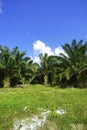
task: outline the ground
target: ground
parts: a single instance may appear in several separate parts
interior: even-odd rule
[[[43,111],[51,111],[47,117],[47,119],[43,126],[38,129],[41,130],[65,130],[87,130],[87,89],[74,89],[76,88],[61,89],[57,87],[49,87],[51,86],[46,87],[41,85],[34,85],[30,86],[27,86],[23,88],[1,88],[0,91],[0,130],[13,130],[14,124],[14,120],[20,120],[28,118],[32,118],[36,115],[40,115]],[[58,114],[54,111],[58,111],[56,110],[64,110],[65,112],[65,114]]]

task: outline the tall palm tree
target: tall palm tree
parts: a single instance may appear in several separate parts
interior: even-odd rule
[[[15,47],[12,52],[13,55],[15,59],[15,68],[17,76],[16,74],[17,77],[19,74],[20,80],[22,83],[26,82],[27,83],[31,83],[32,82],[34,78],[38,68],[38,64],[32,62],[34,61],[29,57],[25,57],[26,52],[25,51],[21,52],[19,51],[18,47]]]
[[[12,82],[13,80],[12,84],[15,85],[15,82],[18,83],[22,82],[23,84],[24,80],[25,78],[26,80],[25,74],[27,71],[27,67],[28,69],[27,64],[27,62],[31,59],[29,57],[25,57],[26,52],[24,51],[20,52],[18,47],[15,47],[12,51],[12,53],[11,51],[13,58],[14,56],[15,62],[14,64],[13,75],[11,76]]]
[[[39,64],[38,63],[34,63],[32,59],[32,62],[30,62],[28,63],[29,73],[28,72],[29,78],[29,83],[37,83],[37,78],[36,78],[38,74]]]
[[[48,56],[48,54],[44,53],[46,54],[41,54],[39,55],[40,59],[41,63],[40,61],[40,66],[39,71],[40,77],[42,75],[45,86],[46,85],[49,83],[52,83],[52,77],[54,73],[54,63],[55,63],[57,59],[56,60],[56,56]]]
[[[22,67],[24,63],[26,64],[29,58],[27,57],[25,57],[26,52],[25,54],[25,52],[20,52],[18,47],[15,47],[11,52],[10,49],[6,46],[2,47],[1,45],[0,48],[0,71],[2,72],[3,78],[2,80],[4,81],[3,84],[4,82],[4,87],[11,86],[9,85],[14,85],[15,83],[19,83],[21,78],[21,75]]]
[[[1,45],[0,47],[0,70],[1,70],[4,77],[4,87],[10,86],[10,76],[11,76],[14,63],[14,59],[9,48],[6,46],[2,47]]]
[[[71,45],[67,43],[66,44],[62,46],[65,52],[65,54],[61,53],[59,57],[58,56],[59,61],[60,61],[58,65],[60,69],[60,80],[65,83],[66,82],[73,84],[74,83],[74,84],[76,83],[81,86],[82,86],[83,80],[83,75],[85,76],[84,79],[87,75],[84,75],[84,74],[87,70],[87,41],[84,45],[82,40],[77,43],[76,40],[73,40],[71,44]],[[73,83],[71,83],[72,81]]]

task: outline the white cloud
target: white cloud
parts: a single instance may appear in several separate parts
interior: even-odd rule
[[[61,46],[60,46],[56,48],[54,49],[56,50],[52,50],[51,47],[48,46],[43,42],[39,40],[38,40],[33,43],[33,47],[35,54],[34,58],[33,59],[34,62],[40,63],[40,60],[38,55],[41,53],[43,54],[46,53],[49,55],[47,56],[52,55],[59,55],[61,53],[65,54],[66,56],[66,54],[62,48]]]
[[[58,46],[60,47],[55,48],[55,52],[54,50],[55,54],[55,55],[59,55],[61,53],[65,54],[66,56],[66,54],[62,48],[63,47]]]
[[[34,51],[40,54],[41,52],[42,54],[47,53],[49,55],[53,55],[54,54],[49,46],[45,46],[47,45],[43,42],[39,40],[35,41],[33,45]]]
[[[2,0],[0,0],[0,14],[2,14],[3,13],[2,8]]]
[[[36,63],[40,64],[40,60],[39,56],[35,56],[33,59],[33,62]]]

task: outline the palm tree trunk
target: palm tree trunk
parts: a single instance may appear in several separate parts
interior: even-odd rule
[[[48,83],[48,77],[47,73],[44,77],[44,85],[47,85]]]
[[[4,87],[6,88],[10,87],[10,78],[9,77],[5,77],[4,80]]]

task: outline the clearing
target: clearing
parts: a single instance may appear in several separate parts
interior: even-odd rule
[[[18,122],[16,121],[20,122],[18,123],[23,122],[23,124],[26,119],[27,121],[27,124],[30,125],[35,124],[36,121],[40,121],[39,125],[38,125],[37,129],[33,128],[28,130],[86,130],[87,130],[87,89],[78,89],[72,88],[62,89],[54,87],[47,87],[40,85],[35,85],[33,86],[27,86],[23,88],[1,88],[0,91],[0,130],[27,130],[22,128],[22,124],[16,128],[14,128],[14,125],[20,125],[16,123]],[[28,124],[31,122],[32,124]],[[46,115],[47,112],[47,117]],[[28,122],[29,121],[30,119],[30,122]],[[41,123],[44,122],[43,124]]]

